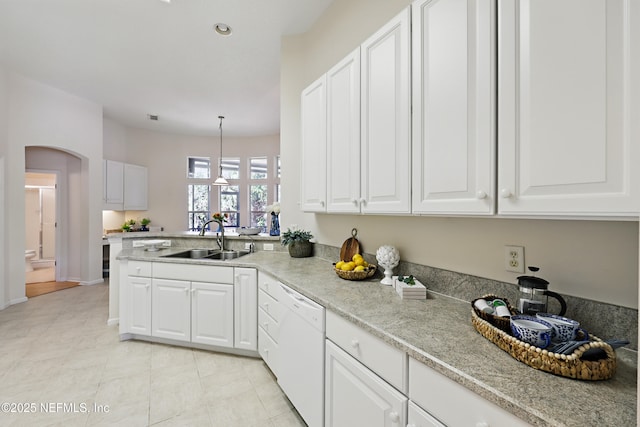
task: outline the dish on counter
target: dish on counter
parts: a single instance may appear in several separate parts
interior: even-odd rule
[[[261,228],[257,227],[241,227],[236,229],[237,233],[240,235],[257,235],[261,232]]]

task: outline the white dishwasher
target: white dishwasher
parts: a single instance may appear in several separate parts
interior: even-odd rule
[[[282,308],[282,318],[279,330],[279,369],[278,383],[309,427],[322,427],[324,423],[324,384],[325,308],[286,286],[281,284]]]

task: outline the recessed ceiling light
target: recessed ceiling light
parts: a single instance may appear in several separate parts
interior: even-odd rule
[[[217,23],[214,28],[217,33],[223,36],[230,36],[232,32],[232,30],[230,26],[226,24],[222,23]]]

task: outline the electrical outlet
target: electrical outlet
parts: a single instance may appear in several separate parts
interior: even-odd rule
[[[274,245],[270,243],[264,243],[263,246],[263,250],[268,251],[273,251],[274,249]]]
[[[524,267],[525,263],[524,256],[524,247],[518,246],[505,246],[505,267],[506,271],[514,272],[519,273],[524,273]]]

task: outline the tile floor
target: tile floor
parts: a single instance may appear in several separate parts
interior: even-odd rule
[[[119,342],[117,326],[107,326],[108,302],[108,284],[81,286],[36,297],[0,311],[0,404],[7,402],[12,410],[36,409],[31,413],[6,413],[6,403],[0,409],[0,426],[222,426],[299,427],[305,425],[277,385],[271,373],[261,360],[218,353],[136,341]]]

